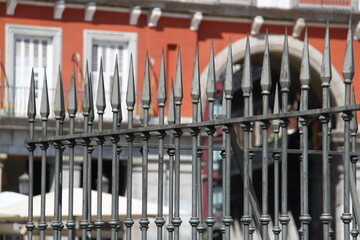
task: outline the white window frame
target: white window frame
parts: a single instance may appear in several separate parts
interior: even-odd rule
[[[60,65],[62,57],[62,29],[55,27],[48,27],[28,25],[6,24],[5,27],[5,68],[8,82],[6,83],[10,86],[14,86],[15,72],[15,41],[17,37],[49,38],[52,39],[52,49],[53,63],[52,76],[47,75],[48,85],[49,89],[55,86],[55,82],[57,78],[58,70],[57,70]],[[11,87],[10,90],[5,92],[5,99],[11,103],[14,99],[14,92]],[[50,97],[51,106],[53,106],[51,95]],[[29,76],[29,87],[30,85],[30,74]],[[38,106],[41,103],[37,103]]]
[[[123,59],[123,61],[130,61],[130,55],[132,55],[134,72],[134,78],[136,80],[137,67],[137,33],[131,32],[109,31],[96,30],[92,30],[86,29],[88,30],[84,30],[84,35],[83,63],[84,69],[86,65],[86,61],[88,61],[88,65],[90,70],[92,67],[92,47],[94,42],[107,42],[116,44],[123,43],[127,44],[129,53],[129,59]],[[123,115],[123,121],[127,122],[127,114],[125,114],[124,110],[127,107],[125,103],[126,96],[122,92],[121,96]],[[123,79],[127,85],[128,79]],[[127,73],[129,69],[122,69]],[[106,108],[112,108],[108,104]],[[94,89],[97,89],[97,86],[93,86]],[[104,116],[104,119],[108,119],[107,116]],[[110,89],[105,89],[106,92]],[[137,81],[135,80],[135,86]]]

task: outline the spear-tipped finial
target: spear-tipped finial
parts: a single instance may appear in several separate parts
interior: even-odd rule
[[[358,128],[357,113],[355,110],[353,113],[353,118],[351,119],[350,128],[352,133],[355,134],[358,132]],[[352,88],[352,104],[356,104],[355,92],[354,85]]]
[[[201,95],[200,88],[200,80],[199,65],[198,46],[196,46],[195,53],[194,65],[192,83],[191,92],[192,102],[196,104],[199,102],[200,96]]]
[[[143,85],[142,98],[142,102],[143,108],[149,109],[148,108],[150,107],[151,99],[151,95],[150,80],[149,65],[149,61],[148,52],[146,53],[145,68]]]
[[[332,77],[331,64],[330,49],[330,45],[329,26],[329,22],[327,22],[326,29],[325,40],[324,45],[323,56],[322,60],[321,71],[320,76],[322,81],[322,85],[325,86],[325,87],[330,85],[330,82]]]
[[[47,83],[46,68],[44,68],[43,86],[42,92],[41,103],[40,110],[40,114],[43,119],[47,119],[50,113],[49,105],[48,88]]]
[[[214,101],[216,96],[216,81],[215,70],[214,51],[213,42],[211,42],[210,51],[210,57],[208,71],[207,82],[206,91],[208,99],[208,101]]]
[[[83,86],[83,92],[82,105],[83,113],[85,114],[89,114],[90,110],[90,104],[89,87],[89,76],[88,61],[86,61],[85,74],[85,76]]]
[[[348,32],[347,37],[345,55],[344,60],[343,71],[342,69],[345,82],[351,83],[354,75],[354,65],[353,46],[353,40],[351,22],[352,20],[350,16],[349,23]]]
[[[175,122],[175,105],[174,94],[174,90],[173,81],[171,81],[170,98],[168,108],[168,124],[174,124]]]
[[[308,38],[308,33],[307,26],[305,30],[305,35],[303,47],[303,53],[301,65],[300,76],[300,81],[303,89],[304,88],[309,88],[310,80],[310,70],[309,57]]]
[[[251,60],[250,55],[251,57],[250,48],[250,44],[249,37],[247,37],[245,52],[244,64],[243,71],[242,79],[241,84],[241,88],[243,92],[244,96],[250,96],[250,93],[251,95],[253,85],[252,80]]]
[[[166,81],[165,62],[164,55],[164,51],[162,48],[162,53],[160,70],[160,74],[158,86],[158,91],[157,95],[158,105],[160,107],[164,107],[167,99],[166,88]]]
[[[29,120],[34,120],[36,115],[36,109],[35,92],[34,74],[34,70],[32,68],[30,83],[30,89],[29,93],[28,104],[27,115]]]
[[[54,111],[56,118],[60,117],[62,119],[65,113],[64,98],[63,87],[61,71],[60,66],[59,67],[58,74],[58,78],[56,86],[55,95],[54,107]]]
[[[288,43],[287,28],[286,28],[284,40],[283,51],[281,64],[280,81],[279,81],[282,93],[283,92],[288,92],[289,90],[290,85],[291,81],[290,69],[289,58]]]
[[[262,94],[267,95],[271,94],[270,93],[271,85],[271,74],[270,59],[269,46],[268,37],[268,33],[266,33],[265,40],[265,48],[263,60],[262,71],[261,75],[261,79],[260,83],[262,88]]]
[[[279,103],[279,87],[277,83],[275,89],[275,94],[273,110],[273,114],[278,114],[280,112]],[[278,131],[279,130],[280,124],[279,119],[274,119],[272,122],[272,127],[274,131]]]
[[[225,95],[224,93],[226,99],[232,99],[233,91],[233,65],[232,52],[231,41],[229,38],[228,47],[228,51],[226,67],[225,72],[224,91]]]
[[[114,75],[113,77],[111,93],[111,101],[112,111],[115,112],[120,111],[121,107],[120,96],[119,75],[118,66],[118,59],[116,55],[115,62]]]
[[[134,77],[133,62],[132,53],[130,56],[129,77],[128,78],[127,93],[126,97],[127,109],[130,110],[134,110],[135,102],[135,86]]]
[[[72,73],[70,87],[68,102],[68,108],[69,116],[75,116],[75,115],[77,112],[77,105],[76,86],[75,71],[73,66],[72,71]]]
[[[95,116],[94,111],[93,96],[92,79],[92,74],[90,73],[89,81],[88,85],[89,83],[89,101],[90,99],[89,104],[90,108],[89,115],[89,123],[92,123],[94,120]]]
[[[174,91],[174,97],[175,105],[180,105],[182,104],[183,94],[183,90],[182,73],[181,54],[181,50],[179,45],[178,52],[177,62],[176,69],[176,73]]]
[[[103,68],[102,63],[102,59],[101,57],[100,64],[99,74],[98,85],[97,94],[96,105],[98,113],[103,114],[105,110],[106,106],[105,94],[104,81]]]

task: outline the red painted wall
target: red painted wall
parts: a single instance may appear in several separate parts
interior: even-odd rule
[[[63,14],[62,20],[53,20],[53,7],[35,6],[21,4],[17,5],[14,16],[9,16],[5,14],[6,4],[0,2],[0,49],[1,53],[0,58],[1,64],[5,63],[4,55],[5,49],[5,24],[17,24],[61,27],[63,31],[62,38],[62,69],[65,88],[69,88],[73,53],[79,53],[81,57],[80,65],[83,63],[83,30],[88,29],[131,32],[138,33],[137,66],[137,92],[141,92],[146,50],[153,60],[152,87],[154,103],[156,106],[156,84],[160,66],[161,50],[164,49],[166,59],[168,87],[170,84],[170,78],[175,77],[175,68],[177,53],[177,46],[181,46],[184,93],[182,116],[191,117],[191,102],[190,93],[195,47],[198,42],[200,57],[200,72],[204,69],[208,63],[210,43],[213,41],[216,54],[226,47],[229,37],[234,42],[247,36],[250,30],[250,23],[240,23],[213,21],[203,21],[198,31],[194,32],[189,29],[190,19],[166,17],[161,17],[156,28],[147,27],[147,16],[141,15],[139,22],[136,26],[129,26],[129,13],[102,11],[96,11],[92,22],[84,22],[84,9],[66,8]],[[331,57],[332,63],[341,74],[345,48],[347,29],[339,28],[331,28]],[[325,31],[325,27],[309,27],[309,43],[322,53]],[[265,33],[266,29],[271,33],[284,34],[285,26],[273,25],[264,25],[260,33]],[[354,41],[355,61],[359,55],[360,46],[359,41]],[[357,91],[357,98],[360,99],[359,93],[358,75],[356,74],[354,80],[354,84]],[[359,66],[355,63],[355,72],[360,71]],[[292,31],[290,26],[288,32]]]

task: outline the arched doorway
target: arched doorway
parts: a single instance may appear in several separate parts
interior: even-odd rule
[[[309,157],[310,166],[309,173],[311,186],[309,191],[310,199],[310,206],[313,219],[311,225],[312,236],[321,237],[321,224],[319,220],[321,213],[321,173],[321,155],[313,155]],[[260,80],[265,42],[265,35],[260,35],[255,37],[250,37],[252,73],[253,81],[254,114],[257,115],[261,114],[261,91]],[[303,43],[299,40],[289,37],[289,48],[291,79],[291,84],[289,98],[289,103],[293,111],[297,111],[299,107],[298,101],[300,96],[300,83],[299,79],[303,45]],[[296,227],[300,227],[299,219],[300,213],[300,167],[299,154],[288,154],[289,164],[288,168],[289,174],[288,183],[289,181],[288,198],[289,210],[292,213]],[[243,116],[242,108],[243,104],[241,86],[242,67],[245,50],[246,39],[241,39],[232,44],[234,69],[234,94],[232,112],[233,117]],[[310,53],[311,80],[309,96],[309,108],[321,108],[322,102],[322,93],[320,73],[322,58],[322,53],[309,45]],[[274,100],[275,84],[279,81],[280,69],[283,48],[284,36],[274,35],[270,35],[269,40],[271,60],[272,84],[270,99],[271,106]],[[332,65],[333,78],[331,84],[331,105],[334,106],[342,105],[344,101],[343,88],[343,83],[340,76]],[[242,214],[241,212],[242,204],[241,189],[242,181],[240,175],[232,177],[232,185],[237,187],[238,191],[232,190],[232,215],[236,218],[240,219]],[[256,162],[261,163],[261,153],[256,153],[253,162],[253,184],[259,200],[261,199],[261,165]],[[217,80],[221,82],[224,79],[223,74],[225,70],[227,54],[227,49],[223,49],[215,58]],[[291,127],[295,130],[289,134],[289,148],[299,149],[300,141],[300,137],[296,122]],[[203,72],[201,76],[202,89],[205,91],[207,71],[207,67]],[[310,141],[310,148],[314,149],[322,147],[318,145],[316,138]],[[269,199],[273,199],[273,185],[271,181],[269,183],[269,191],[270,195]],[[342,128],[342,121],[335,121],[339,124],[332,126],[338,129]],[[318,120],[314,119],[311,127],[319,124]],[[272,176],[273,170],[269,163],[270,180]],[[269,205],[271,210],[274,201],[270,200]],[[313,129],[313,135],[317,138],[317,131]],[[335,167],[332,174],[339,175]],[[206,101],[206,94],[203,95],[202,101]],[[334,188],[330,191],[334,194]],[[252,143],[257,145],[256,141]],[[204,102],[203,106],[207,106]]]

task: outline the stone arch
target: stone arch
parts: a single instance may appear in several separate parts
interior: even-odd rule
[[[336,69],[332,64],[332,79],[330,88],[333,102],[336,106],[340,106],[344,104],[343,80]],[[322,53],[309,44],[310,67],[315,71],[318,76],[320,76],[321,65],[322,61]],[[303,42],[288,35],[289,51],[289,55],[297,59],[302,60]],[[263,33],[262,35],[252,36],[249,37],[252,55],[264,53],[265,41],[265,36]],[[245,54],[246,38],[239,39],[232,44],[233,62],[237,62],[243,59]],[[270,51],[272,53],[281,53],[283,49],[284,35],[277,35],[268,35]],[[227,55],[227,46],[215,56],[215,65],[217,78],[225,70]],[[201,72],[201,85],[203,106],[205,106],[206,96],[205,92],[207,79],[208,66]],[[341,121],[338,121],[337,128],[342,126]],[[319,80],[320,78],[314,79],[315,80]]]

